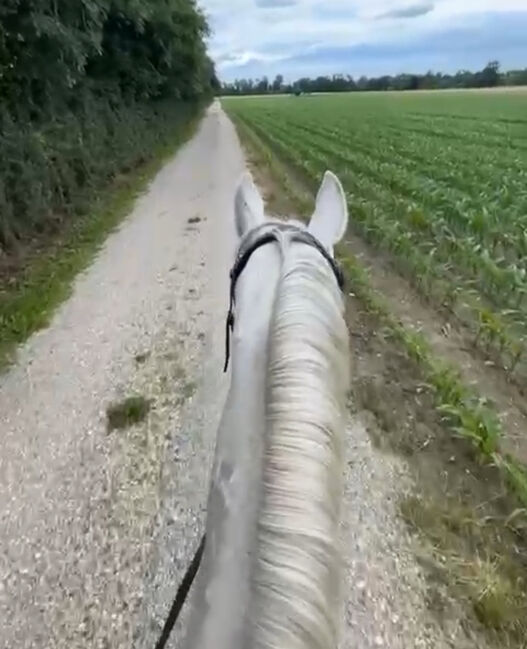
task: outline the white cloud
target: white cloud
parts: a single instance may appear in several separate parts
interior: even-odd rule
[[[218,58],[219,67],[225,69],[230,68],[234,68],[246,65],[249,63],[271,63],[281,61],[289,57],[287,54],[279,55],[273,55],[262,52],[242,51],[229,54],[221,55]]]
[[[219,73],[232,76],[237,68],[251,62],[268,63],[288,60],[311,49],[327,47],[348,47],[361,44],[376,44],[431,33],[441,28],[463,23],[467,16],[475,17],[490,12],[527,11],[527,0],[295,0],[201,0],[201,5],[209,17],[213,33],[210,39],[211,56],[216,60]]]
[[[261,8],[280,8],[293,6],[297,4],[297,0],[255,0],[256,5]]]

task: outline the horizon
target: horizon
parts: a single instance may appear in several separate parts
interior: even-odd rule
[[[315,80],[319,77],[327,78],[331,79],[336,77],[350,78],[357,83],[362,76],[369,79],[379,78],[384,76],[393,78],[406,75],[423,77],[429,74],[436,75],[436,74],[453,76],[459,73],[467,72],[473,74],[480,72],[490,63],[494,62],[490,60],[478,70],[465,68],[461,68],[452,72],[447,72],[440,70],[427,70],[424,72],[408,72],[404,71],[393,74],[382,74],[369,76],[367,75],[353,75],[345,73],[334,73],[328,72],[327,74],[312,76],[306,75],[303,77],[296,77],[289,79],[284,77],[283,82],[283,86],[290,86],[303,79]],[[237,81],[251,81],[255,82],[260,81],[268,75],[263,75],[263,77],[241,77],[228,81],[224,81],[220,79],[222,85],[231,85]],[[527,69],[527,60],[524,66],[506,68],[498,61],[500,65],[499,73],[503,75],[518,70]],[[266,77],[270,85],[276,77]]]
[[[228,83],[241,78],[273,78],[280,73],[287,84],[302,77],[349,75],[355,78],[403,74],[424,74],[429,71],[452,74],[462,70],[480,70],[491,60],[498,60],[503,70],[527,67],[527,0],[465,0],[462,4],[454,0],[354,0],[233,0],[226,8],[224,0],[201,0],[201,5],[209,20],[212,32],[209,41],[209,50],[221,82]]]

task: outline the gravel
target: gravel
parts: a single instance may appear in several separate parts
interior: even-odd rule
[[[34,335],[20,351],[17,364],[0,378],[0,646],[6,649],[151,648],[203,529],[208,480],[216,429],[228,384],[222,373],[228,269],[233,255],[232,194],[244,161],[233,127],[217,105],[212,106],[197,135],[163,168],[120,229],[111,235],[90,268],[78,277],[72,297],[59,310],[48,328]],[[397,514],[398,497],[411,486],[404,465],[372,447],[363,421],[356,417],[350,422],[346,495],[343,528],[346,569],[343,647],[408,649],[412,647],[472,647],[456,625],[440,628],[426,608],[426,585],[412,551],[412,542]],[[125,430],[106,431],[107,406],[135,394],[151,400],[151,409],[145,421]],[[176,647],[186,621],[184,615],[170,643]]]
[[[463,609],[444,592],[441,613],[433,612],[428,603],[432,595],[416,556],[426,556],[416,539],[411,538],[399,514],[399,504],[402,497],[414,490],[405,461],[380,450],[373,445],[367,430],[378,427],[371,413],[359,413],[350,420],[348,431],[346,482],[343,514],[342,532],[346,559],[344,627],[342,649],[374,649],[381,647],[392,649],[484,649],[488,646],[481,634],[468,628],[463,616]],[[374,438],[384,434],[377,429]]]
[[[120,229],[111,235],[92,266],[78,277],[72,297],[59,309],[49,328],[34,335],[20,351],[17,365],[0,377],[0,428],[2,436],[0,463],[0,646],[7,649],[101,647],[128,648],[142,635],[148,612],[160,616],[176,585],[178,571],[185,565],[201,526],[214,437],[227,381],[222,374],[223,330],[227,296],[227,275],[233,252],[232,193],[244,162],[231,125],[214,105],[196,136],[163,168]],[[147,421],[126,431],[106,432],[106,407],[135,393],[153,401]],[[154,601],[145,608],[149,566],[161,564],[152,557],[161,556],[167,568],[159,583],[159,611]],[[154,548],[160,519],[171,524],[170,548]],[[171,504],[159,512],[163,495]]]

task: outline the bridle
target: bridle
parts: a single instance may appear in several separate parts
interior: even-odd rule
[[[315,236],[305,229],[292,224],[275,222],[271,223],[265,223],[252,229],[241,241],[234,264],[230,272],[230,293],[229,308],[226,321],[226,336],[224,374],[227,370],[230,358],[230,336],[234,328],[235,318],[235,293],[237,282],[254,252],[265,245],[274,242],[281,242],[285,233],[289,234],[290,241],[304,243],[316,249],[328,263],[334,274],[339,288],[343,291],[344,285],[344,276],[341,268],[337,262]]]
[[[228,369],[230,354],[230,335],[234,328],[235,318],[235,292],[237,282],[254,252],[265,245],[270,243],[283,241],[284,234],[288,234],[290,241],[304,243],[318,250],[327,262],[334,274],[339,288],[343,291],[344,285],[344,276],[342,270],[338,264],[316,237],[301,227],[295,225],[276,222],[268,222],[254,228],[242,239],[232,268],[230,272],[230,298],[229,309],[226,322],[226,352],[224,372]],[[155,649],[165,649],[168,640],[185,602],[200,565],[205,546],[206,538],[204,533],[199,545],[179,587],[157,643]]]

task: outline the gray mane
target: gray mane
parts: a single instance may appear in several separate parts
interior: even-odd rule
[[[348,338],[343,316],[342,298],[331,269],[319,253],[305,245],[296,245],[286,252],[276,296],[269,339],[269,354],[266,384],[266,430],[264,444],[261,503],[258,515],[257,544],[252,578],[251,625],[251,647],[262,649],[326,649],[337,646],[337,621],[339,613],[339,569],[338,532],[341,496],[343,416],[348,379]]]

